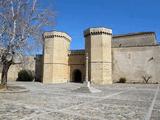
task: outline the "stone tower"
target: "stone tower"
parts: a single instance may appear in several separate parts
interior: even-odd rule
[[[70,44],[71,38],[70,36],[65,33],[61,32],[54,31],[52,32],[45,32],[44,35],[45,44],[44,47],[44,55],[43,78],[43,83],[64,83],[68,81],[69,79],[69,74],[68,57],[68,52]]]
[[[112,35],[112,31],[111,29],[103,28],[90,28],[84,31],[85,43],[85,49],[87,54],[88,52],[89,62],[89,79],[92,83],[97,84],[112,84],[112,62],[111,45]]]

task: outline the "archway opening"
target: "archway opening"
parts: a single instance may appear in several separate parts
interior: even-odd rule
[[[72,82],[78,83],[82,83],[83,82],[82,79],[82,74],[80,70],[77,69],[73,71],[72,78]]]

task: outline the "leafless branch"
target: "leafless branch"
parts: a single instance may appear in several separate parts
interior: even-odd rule
[[[37,9],[38,0],[0,0],[0,54],[0,61],[3,65],[4,67],[6,64],[9,70],[9,65],[13,64],[15,55],[21,54],[24,55],[28,50],[31,51],[31,48],[37,48],[37,46],[41,46],[42,42],[42,37],[43,27],[53,25],[54,17],[54,16],[53,12],[46,9],[39,11],[38,7]],[[12,59],[8,59],[11,55]],[[6,60],[7,61],[9,62],[7,64]]]

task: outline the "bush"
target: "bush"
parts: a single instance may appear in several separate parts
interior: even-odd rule
[[[116,83],[126,83],[126,78],[120,78],[118,82]]]
[[[34,72],[30,70],[21,70],[18,74],[17,82],[18,81],[33,81],[34,77]]]
[[[147,75],[143,75],[142,77],[145,83],[147,84],[152,77],[151,75],[145,74]]]

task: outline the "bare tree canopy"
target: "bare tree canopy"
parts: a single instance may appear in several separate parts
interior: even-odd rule
[[[7,75],[9,67],[16,62],[20,62],[15,60],[15,56],[22,55],[28,50],[28,47],[30,50],[32,45],[33,47],[33,42],[34,44],[35,42],[36,46],[41,43],[42,45],[43,41],[42,39],[43,27],[53,25],[54,17],[54,16],[53,12],[46,9],[43,10],[38,8],[38,0],[0,0],[0,37],[1,59],[1,63],[3,66],[1,82],[2,86],[7,84]]]

